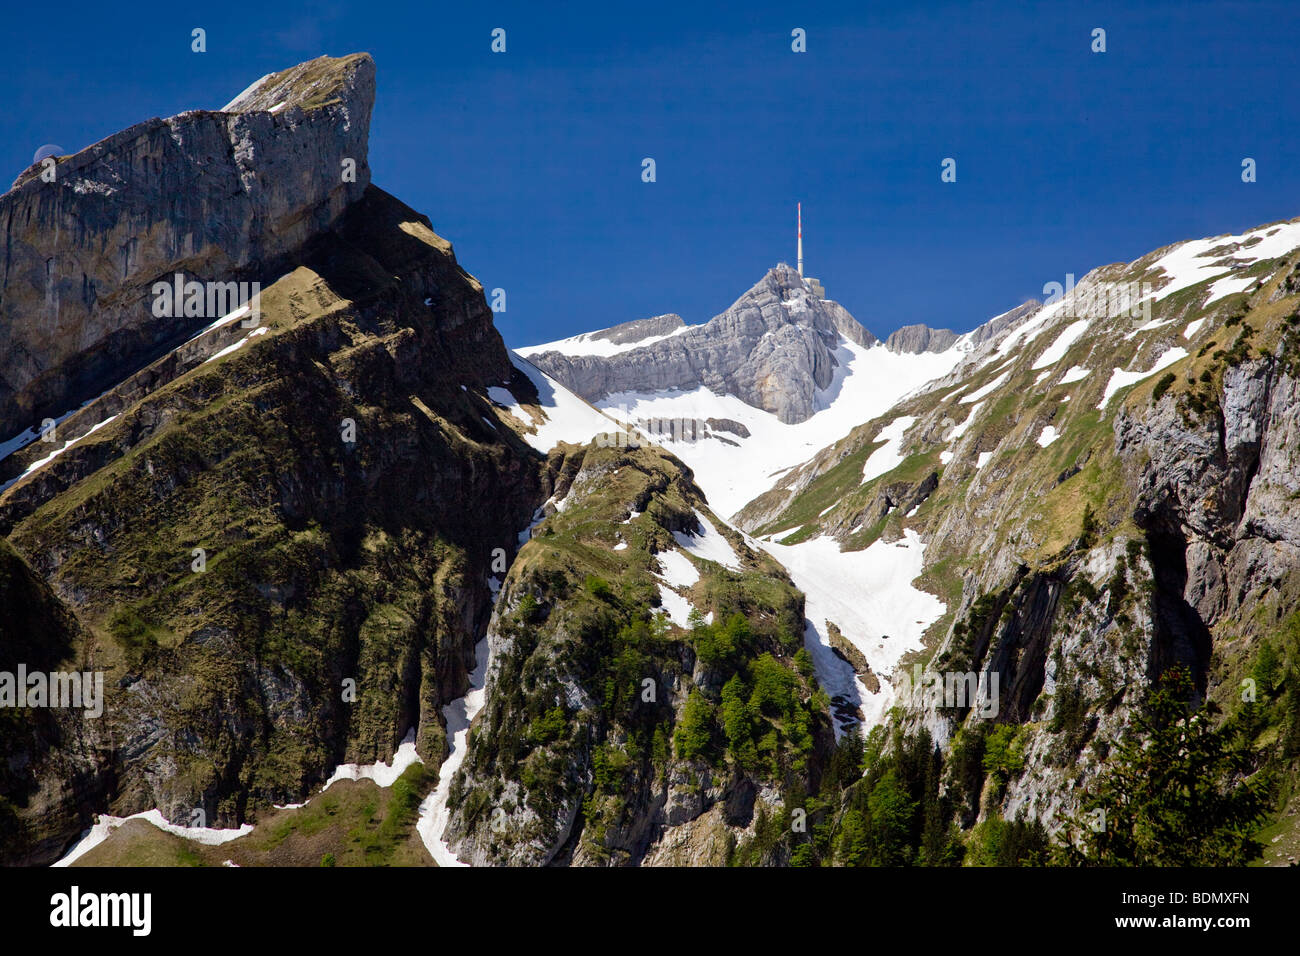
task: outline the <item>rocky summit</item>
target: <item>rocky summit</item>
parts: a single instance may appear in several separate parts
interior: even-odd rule
[[[6,357],[0,381],[0,431],[7,435],[74,408],[120,378],[121,370],[180,343],[202,323],[154,315],[152,286],[179,273],[196,282],[266,280],[311,238],[332,225],[365,192],[370,177],[367,154],[375,70],[368,54],[337,59],[323,57],[262,79],[221,110],[199,110],[142,122],[57,162],[44,177],[39,163],[23,174],[0,200],[7,255],[0,262],[0,353]]]
[[[701,326],[672,325],[661,320],[679,317],[668,316],[621,325],[600,334],[601,338],[622,348],[612,354],[573,354],[578,343],[558,343],[555,350],[544,347],[527,350],[530,361],[587,400],[596,402],[614,393],[683,390],[705,387],[716,393],[732,395],[789,423],[806,420],[817,409],[816,392],[829,386],[839,363],[835,354],[841,337],[864,347],[877,340],[837,303],[817,297],[796,271],[783,264],[772,269],[728,309]],[[584,342],[599,341],[592,334]]]

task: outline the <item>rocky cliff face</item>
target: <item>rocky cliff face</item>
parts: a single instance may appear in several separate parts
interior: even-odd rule
[[[654,447],[587,448],[551,455],[553,493],[506,578],[488,635],[492,653],[485,711],[471,733],[467,761],[453,784],[446,838],[461,859],[476,865],[608,865],[725,863],[736,842],[752,835],[758,815],[774,816],[815,790],[834,746],[827,701],[812,680],[809,662],[801,655],[802,599],[777,564],[719,523],[679,462]],[[652,618],[661,609],[672,618]]]
[[[841,337],[864,347],[877,341],[839,304],[816,297],[795,270],[783,264],[776,267],[724,312],[703,325],[689,328],[641,347],[633,345],[612,355],[570,354],[543,346],[528,351],[531,361],[575,392],[593,403],[617,392],[657,392],[674,389],[689,390],[703,386],[719,394],[733,395],[790,423],[806,420],[816,409],[816,392],[829,386],[838,363],[835,353]],[[666,334],[678,326],[661,320],[680,317],[666,316],[652,321],[654,332],[639,328],[637,335]],[[617,341],[625,341],[629,324],[617,327]]]
[[[886,341],[886,347],[892,351],[908,353],[933,352],[941,352],[951,347],[958,339],[957,334],[947,329],[932,329],[922,324],[903,326],[891,334]]]
[[[737,517],[750,532],[779,540],[832,535],[848,554],[916,532],[926,539],[925,569],[916,584],[941,596],[947,609],[884,685],[905,694],[904,674],[974,675],[999,689],[958,704],[914,694],[897,697],[889,727],[939,745],[945,755],[944,787],[954,820],[965,830],[989,820],[1038,821],[1050,832],[1060,827],[1131,729],[1134,714],[1151,682],[1177,664],[1191,673],[1197,700],[1212,699],[1227,714],[1242,710],[1244,679],[1271,653],[1290,661],[1300,606],[1300,542],[1290,506],[1300,487],[1296,446],[1300,341],[1300,226],[1294,221],[1159,250],[1135,262],[1094,270],[1068,295],[1043,307],[1029,302],[951,373],[795,469]],[[1289,718],[1266,708],[1252,763],[1296,775]],[[861,482],[857,478],[892,426],[898,434],[894,468]],[[1012,748],[1008,769],[985,772],[994,741]],[[1129,308],[1142,294],[1150,299],[1146,308]]]
[[[527,408],[536,390],[509,360],[481,291],[425,218],[363,180],[374,67],[361,56],[313,61],[259,82],[221,113],[197,113],[135,127],[60,165],[59,186],[28,179],[6,197],[6,214],[32,226],[11,236],[12,263],[55,249],[58,262],[97,268],[93,298],[69,303],[54,282],[46,308],[77,330],[56,343],[38,334],[40,309],[3,329],[17,345],[9,401],[36,404],[44,389],[69,401],[75,384],[60,368],[95,368],[108,387],[59,425],[58,442],[10,450],[0,502],[0,618],[22,626],[0,640],[0,671],[90,669],[106,676],[102,717],[71,710],[0,711],[22,725],[0,738],[0,852],[7,862],[48,863],[102,811],[125,814],[156,808],[176,823],[234,826],[313,791],[338,763],[387,760],[409,729],[423,758],[436,767],[447,750],[440,706],[461,695],[491,608],[491,565],[512,554],[541,491],[541,460],[487,390],[507,385]],[[177,329],[153,321],[139,301],[159,269],[224,276],[243,265],[264,280],[259,325],[218,324],[160,354]],[[126,234],[162,237],[111,268],[102,251]],[[23,278],[11,269],[4,299],[7,320],[19,311]],[[340,152],[357,157],[360,183],[338,180]]]
[[[101,401],[124,406],[112,415],[94,403],[85,411],[107,423],[24,476],[0,497],[8,539],[81,626],[68,654],[105,673],[108,695],[93,746],[53,737],[5,748],[28,767],[5,796],[28,827],[30,860],[50,859],[100,811],[124,814],[156,808],[182,824],[198,809],[211,826],[236,826],[272,804],[298,801],[342,762],[387,761],[409,728],[416,731],[417,752],[436,767],[446,750],[439,707],[464,693],[474,650],[490,611],[493,549],[509,554],[540,490],[535,454],[496,419],[485,389],[502,383],[527,396],[528,382],[515,376],[478,285],[463,274],[423,218],[373,188],[312,244],[314,255],[265,290],[263,325],[188,367],[167,365],[144,396],[111,394]],[[71,785],[70,762],[90,784]],[[22,594],[5,589],[6,604]]]
[[[49,182],[35,165],[0,200],[6,254],[0,261],[0,353],[6,357],[0,380],[0,433],[6,439],[47,416],[56,417],[120,380],[124,371],[175,345],[220,316],[155,317],[150,286],[179,272],[196,281],[269,281],[312,237],[329,228],[368,186],[367,140],[374,90],[374,64],[367,54],[336,59],[323,57],[261,80],[221,111],[194,111],[139,123],[56,163]]]

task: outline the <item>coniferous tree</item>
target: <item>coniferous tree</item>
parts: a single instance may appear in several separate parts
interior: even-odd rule
[[[1193,686],[1185,669],[1173,668],[1156,683],[1134,720],[1134,733],[1121,743],[1083,804],[1083,812],[1072,819],[1066,828],[1067,842],[1058,855],[1058,861],[1075,865],[1133,866],[1192,866],[1243,865],[1258,857],[1263,845],[1253,836],[1267,812],[1267,786],[1260,773],[1252,775],[1255,759],[1232,720],[1215,727],[1216,708],[1210,703],[1197,710],[1188,705]]]

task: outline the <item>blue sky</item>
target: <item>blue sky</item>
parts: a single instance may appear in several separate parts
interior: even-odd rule
[[[794,203],[804,204],[806,270],[877,335],[913,321],[964,330],[1041,292],[1043,284],[1176,241],[1300,215],[1300,74],[1293,49],[1300,17],[1295,3],[1116,3],[856,4],[697,3],[592,4],[89,4],[72,0],[26,28],[4,30],[0,161],[15,176],[44,142],[75,150],[142,119],[192,108],[218,108],[256,77],[316,55],[369,51],[378,63],[378,94],[370,147],[374,182],[428,215],[468,271],[508,294],[497,324],[509,344],[522,346],[665,311],[700,322],[722,310],[780,259],[794,263]],[[208,53],[190,53],[190,29],[207,30]],[[507,29],[507,53],[489,51],[494,27]],[[957,183],[939,181],[944,157],[957,159]],[[1094,27],[1107,29],[1107,53],[1089,50]],[[1257,160],[1258,182],[1241,182],[1242,158]],[[790,51],[794,27],[807,30],[807,53]],[[657,182],[641,182],[642,158],[656,159]]]

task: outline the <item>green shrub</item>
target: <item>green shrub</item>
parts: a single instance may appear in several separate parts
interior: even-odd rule
[[[1152,396],[1152,403],[1158,402],[1165,393],[1174,383],[1176,379],[1176,375],[1171,372],[1167,372],[1159,379],[1153,389]]]

